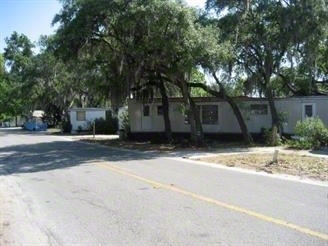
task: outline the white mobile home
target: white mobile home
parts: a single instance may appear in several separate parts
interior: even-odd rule
[[[275,103],[278,113],[284,117],[283,133],[292,135],[297,121],[303,120],[307,117],[318,117],[322,119],[326,126],[328,126],[328,96],[309,96],[307,97],[292,97],[275,99]],[[231,108],[228,103],[220,99],[213,97],[194,98],[199,110],[204,133],[218,134],[233,133],[231,134],[240,133],[239,126]],[[131,133],[146,133],[163,132],[164,128],[163,111],[161,103],[161,99],[153,99],[152,102],[144,103],[135,99],[130,99],[128,105]],[[235,99],[243,115],[248,128],[251,133],[260,133],[262,129],[271,127],[271,119],[270,108],[266,99],[241,97]],[[190,131],[190,126],[187,119],[182,98],[169,98],[169,114],[171,123],[172,131],[176,133],[186,133]]]
[[[106,111],[107,111],[111,110],[108,108],[71,108],[67,111],[69,111],[70,120],[72,127],[72,132],[74,132],[82,130],[88,130],[88,128],[93,121],[100,118],[106,119]]]

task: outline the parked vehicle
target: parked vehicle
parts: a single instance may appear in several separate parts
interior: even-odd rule
[[[23,128],[27,130],[34,131],[46,131],[47,129],[47,123],[43,122],[44,111],[40,110],[37,110],[33,111],[30,117],[27,122],[24,123]]]
[[[47,129],[47,123],[43,123],[42,121],[35,120],[31,120],[29,121],[24,123],[23,128],[27,130],[34,131],[46,131]]]

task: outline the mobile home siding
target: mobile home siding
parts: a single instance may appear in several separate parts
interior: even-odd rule
[[[303,113],[304,105],[310,104],[314,105],[314,116],[319,117],[325,124],[328,128],[328,96],[310,96],[308,97],[300,97],[281,99],[276,100],[276,104],[278,112],[283,112],[286,114],[287,120],[284,126],[284,133],[293,134],[297,121],[301,121],[305,119]]]
[[[286,121],[283,125],[283,132],[289,134],[293,134],[294,128],[297,122],[304,119],[304,105],[313,105],[314,115],[320,117],[328,127],[328,96],[311,96],[307,97],[297,97],[278,99],[274,100],[278,112],[286,116]],[[133,99],[130,99],[128,109],[130,117],[131,132],[135,133],[146,132],[164,132],[164,121],[162,115],[158,115],[158,111],[157,107],[161,105],[161,101],[157,99],[150,103],[144,104]],[[262,128],[271,128],[271,113],[267,100],[263,99],[246,98],[244,99],[235,99],[241,111],[248,128],[251,133],[260,133]],[[227,102],[214,98],[198,98],[195,105],[216,105],[218,108],[218,124],[203,124],[203,131],[206,133],[241,133],[239,125],[231,108]],[[171,123],[172,131],[178,133],[190,131],[190,125],[185,123],[185,117],[182,111],[183,106],[182,99],[170,99],[169,114]],[[144,105],[149,105],[149,116],[143,116],[143,110]],[[258,110],[252,110],[253,107]]]

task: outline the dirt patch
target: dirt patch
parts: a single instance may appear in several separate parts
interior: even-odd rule
[[[328,181],[328,158],[323,158],[301,155],[294,153],[282,153],[278,154],[278,158],[276,163],[273,162],[273,153],[244,153],[242,154],[232,154],[230,155],[224,154],[208,157],[197,158],[197,160],[213,163],[217,163],[225,165],[231,167],[238,167],[268,172],[269,173],[276,173],[293,175],[298,176],[324,181]]]

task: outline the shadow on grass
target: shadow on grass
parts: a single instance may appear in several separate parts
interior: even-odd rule
[[[95,161],[108,161],[113,162],[151,159],[159,156],[154,153],[145,153],[133,151],[127,151],[116,149],[110,149],[110,148],[94,144],[87,144],[76,141],[65,141],[58,139],[57,141],[36,143],[37,144],[16,145],[0,148],[0,175],[6,175],[23,173],[40,172],[58,169],[68,168],[85,164]]]
[[[167,157],[178,157],[187,158],[197,156],[201,156],[211,154],[218,154],[222,153],[226,154],[241,153],[248,153],[252,151],[252,147],[258,147],[255,144],[251,146],[245,144],[241,142],[230,142],[208,141],[202,146],[193,146],[184,142],[176,142],[171,144],[163,143],[153,143],[150,141],[136,141],[130,140],[108,139],[99,139],[95,140],[91,139],[82,139],[81,141],[100,144],[104,146],[113,147],[131,150],[146,151],[156,156]]]

